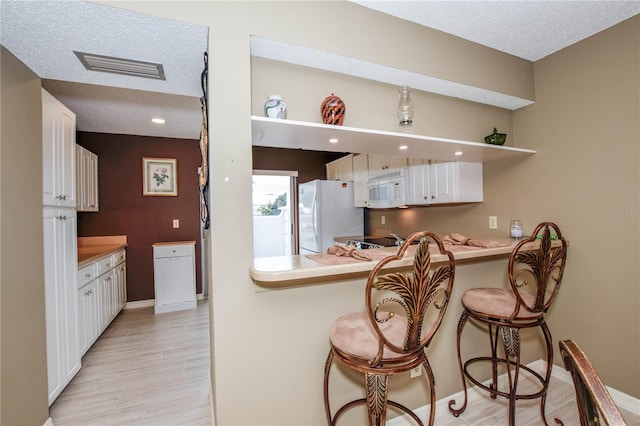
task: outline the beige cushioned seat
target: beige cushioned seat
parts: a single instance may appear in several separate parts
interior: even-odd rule
[[[370,360],[377,356],[379,348],[379,341],[378,336],[372,326],[367,314],[364,312],[355,312],[342,316],[336,320],[330,330],[330,341],[334,348],[343,353],[360,358],[364,360]],[[406,318],[398,315],[393,317],[387,321],[379,324],[379,328],[389,341],[398,346],[402,347],[407,328],[407,323]],[[383,359],[393,359],[401,356],[404,354],[394,352],[385,346],[383,353]],[[387,318],[387,312],[378,312],[378,318]]]
[[[514,312],[514,308],[518,306],[514,292],[510,290],[495,288],[474,288],[464,292],[462,299],[462,303],[464,307],[472,311],[479,313],[498,319],[530,319],[542,316],[543,312],[537,313],[531,312],[521,306],[518,314],[515,318],[511,318]],[[535,301],[532,295],[524,293],[520,295],[528,306],[533,306]]]

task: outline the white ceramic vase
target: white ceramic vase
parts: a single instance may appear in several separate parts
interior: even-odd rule
[[[265,117],[281,119],[286,119],[287,109],[286,105],[281,96],[277,95],[271,95],[266,102],[264,108]]]

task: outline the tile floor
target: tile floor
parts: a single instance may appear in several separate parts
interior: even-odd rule
[[[50,408],[50,415],[55,426],[80,425],[84,426],[149,425],[213,425],[210,404],[210,369],[209,320],[207,301],[199,301],[197,309],[155,315],[152,307],[124,310],[112,323],[83,358],[81,370]]]
[[[82,359],[83,368],[51,407],[50,414],[55,426],[122,426],[173,425],[204,426],[213,424],[209,392],[210,388],[209,319],[207,301],[198,301],[198,309],[155,315],[152,308],[127,309],[119,315]],[[468,408],[458,419],[448,412],[447,402],[454,397],[461,403],[461,393],[437,401],[435,425],[505,425],[507,421],[507,402],[502,398],[493,401],[485,394],[470,388]],[[552,426],[556,417],[561,419],[566,426],[579,424],[572,384],[560,375],[552,378],[547,401],[547,418]],[[537,401],[518,401],[516,419],[518,425],[540,425],[539,405]],[[633,412],[620,408],[628,425],[640,425],[640,407]],[[387,422],[394,426],[402,426],[412,424],[400,417]],[[424,407],[417,412],[425,421],[428,413]]]

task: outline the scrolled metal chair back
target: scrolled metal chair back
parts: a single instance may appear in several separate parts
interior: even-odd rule
[[[427,347],[439,327],[446,310],[454,281],[455,265],[452,253],[446,249],[438,236],[432,232],[422,231],[413,234],[407,238],[396,254],[382,259],[370,273],[365,291],[368,316],[379,337],[380,345],[376,359],[372,360],[372,365],[381,359],[384,346],[397,353],[413,353]],[[380,325],[395,315],[405,315],[407,323],[406,335],[402,347],[390,342],[381,331]],[[392,262],[403,258],[413,241],[419,241],[414,257],[412,273],[396,272],[380,274],[381,269]],[[433,242],[444,259],[438,259],[444,263],[433,269],[429,241]],[[383,296],[377,300],[376,295],[383,291]],[[430,323],[429,329],[425,331],[423,326]],[[428,311],[434,311],[431,315],[427,316]],[[429,322],[425,324],[425,317]]]
[[[565,269],[567,250],[567,243],[558,226],[551,222],[543,222],[537,226],[530,237],[522,240],[515,247],[510,257],[508,267],[510,284],[517,297],[517,305],[513,315],[514,319],[522,309],[535,313],[546,312],[557,296]]]

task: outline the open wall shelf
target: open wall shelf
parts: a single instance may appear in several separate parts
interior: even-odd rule
[[[520,158],[537,153],[533,150],[481,143],[425,136],[406,133],[382,131],[299,121],[275,119],[264,117],[252,116],[252,144],[258,146],[352,153],[363,153],[428,159],[439,161],[462,161],[483,163],[502,160]],[[336,143],[328,142],[332,139],[338,139]],[[402,151],[399,146],[407,146]],[[461,155],[454,154],[462,151]]]

